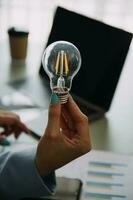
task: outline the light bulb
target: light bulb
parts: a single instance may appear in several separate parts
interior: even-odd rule
[[[42,59],[42,62],[44,69],[49,77],[50,79],[50,85],[52,92],[56,93],[57,94],[59,98],[61,103],[66,103],[69,95],[69,92],[71,88],[72,84],[72,80],[79,70],[81,65],[81,58],[80,53],[76,46],[75,47],[72,43],[65,41],[58,41],[49,45],[44,52]]]

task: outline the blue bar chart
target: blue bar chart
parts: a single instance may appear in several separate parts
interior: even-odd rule
[[[109,152],[99,151],[93,151],[90,158],[89,157],[88,165],[88,169],[86,173],[86,177],[84,189],[84,199],[87,200],[132,200],[133,198],[133,193],[131,187],[133,183],[132,171],[133,163],[133,157],[131,156],[121,155]]]

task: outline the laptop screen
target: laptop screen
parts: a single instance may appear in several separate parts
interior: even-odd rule
[[[47,44],[48,45],[53,42],[60,40],[65,40],[70,42],[74,44],[79,50],[81,54],[82,58],[82,63],[81,68],[78,74],[74,78],[71,91],[76,95],[80,97],[86,101],[96,105],[104,109],[104,110],[108,110],[110,106],[124,63],[129,47],[132,38],[132,34],[123,30],[113,27],[98,21],[81,15],[65,9],[60,7],[58,7],[55,13],[53,24],[49,38]],[[45,74],[42,65],[39,72],[44,76]]]

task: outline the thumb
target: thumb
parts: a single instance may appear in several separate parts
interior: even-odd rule
[[[59,99],[56,93],[52,93],[50,101],[49,109],[48,118],[48,122],[47,126],[48,134],[55,134],[59,131],[60,127],[60,122],[61,106],[59,100]]]

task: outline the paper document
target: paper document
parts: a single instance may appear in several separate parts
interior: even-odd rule
[[[101,151],[92,151],[90,154],[88,162],[88,169],[86,172],[86,178],[84,186],[84,194],[85,200],[92,200],[96,199],[103,200],[132,200],[133,198],[133,188],[132,190],[133,182],[133,156],[129,156],[107,152]]]

